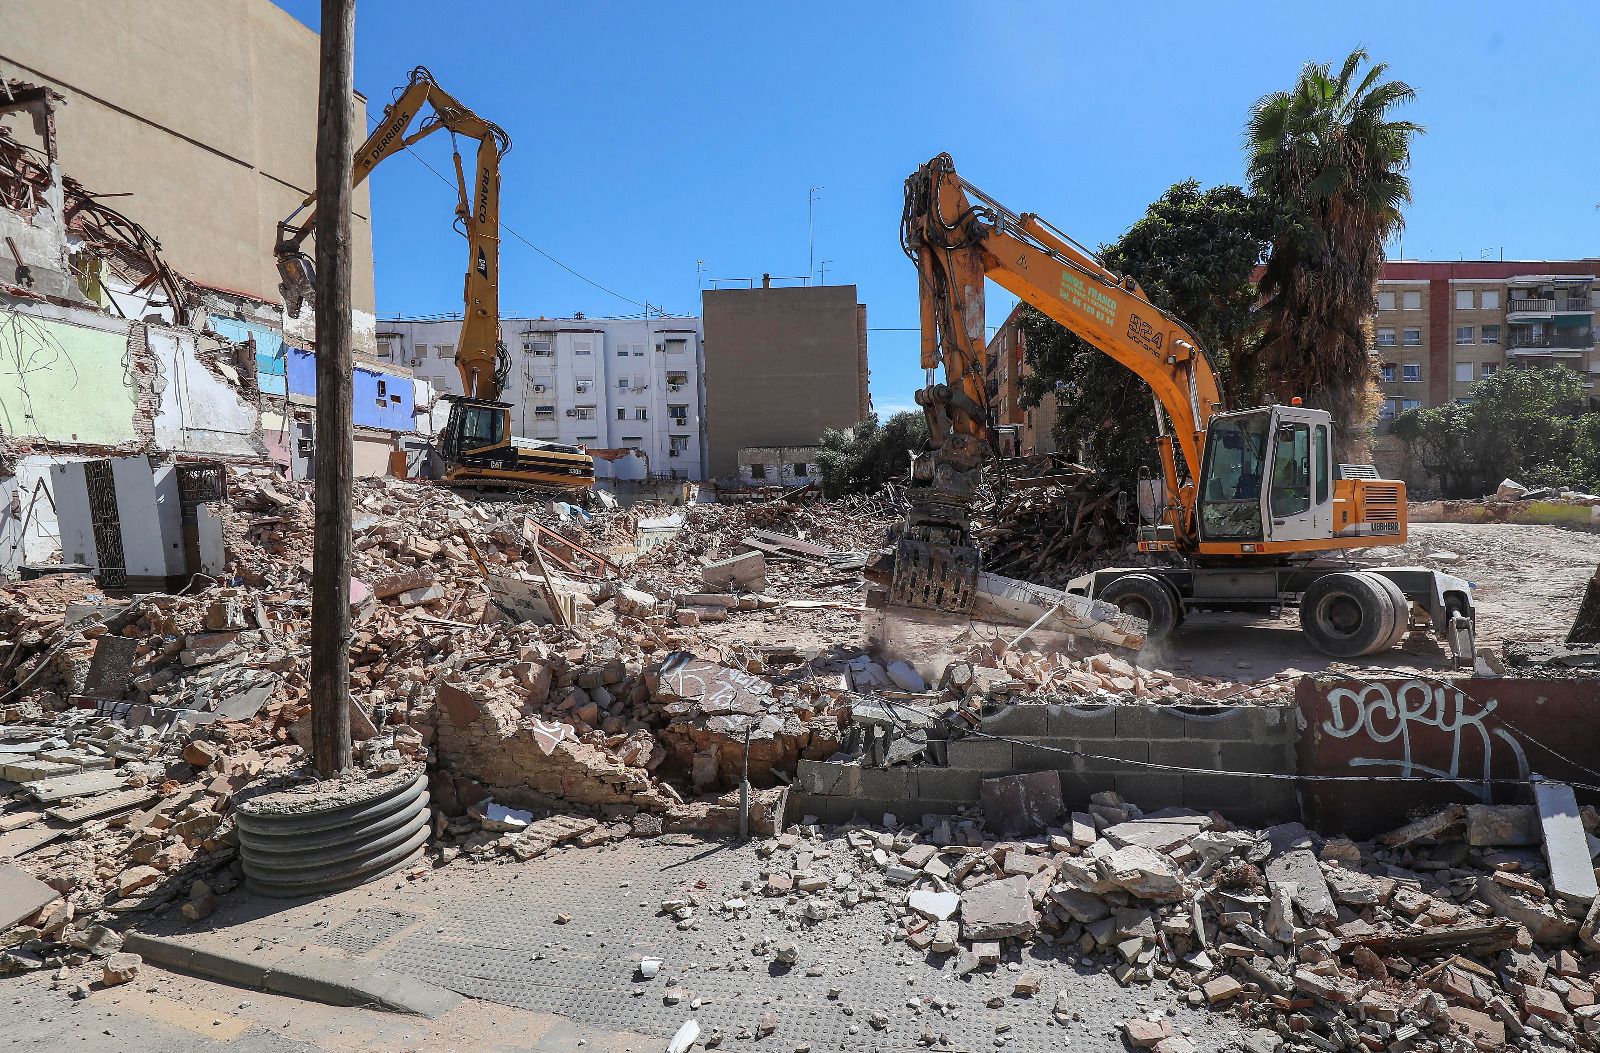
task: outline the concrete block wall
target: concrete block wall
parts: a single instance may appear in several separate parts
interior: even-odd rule
[[[1008,740],[969,738],[949,742],[949,767],[864,768],[859,765],[801,761],[789,816],[815,815],[827,822],[845,822],[855,813],[873,819],[886,810],[904,818],[955,811],[977,803],[983,778],[1053,769],[1060,774],[1065,804],[1081,809],[1094,792],[1113,790],[1147,811],[1169,806],[1217,811],[1239,823],[1262,824],[1300,817],[1294,781],[1154,769],[1133,762],[1147,762],[1208,771],[1294,773],[1296,769],[1296,715],[1292,704],[1270,706],[1175,707],[1148,705],[1023,705],[998,707],[984,717],[982,731]]]

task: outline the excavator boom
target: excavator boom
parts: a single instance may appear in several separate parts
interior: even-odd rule
[[[499,297],[500,162],[511,146],[509,135],[498,125],[479,116],[441,88],[427,68],[418,66],[354,158],[353,185],[359,185],[386,159],[440,130],[476,142],[470,179],[459,150],[453,150],[457,195],[454,220],[468,242],[468,261],[463,281],[463,318],[454,354],[464,393],[453,398],[449,420],[438,444],[446,465],[445,481],[455,485],[517,489],[586,490],[594,484],[593,460],[580,447],[511,436],[509,406],[500,400],[509,371],[509,355],[500,338]],[[308,195],[294,213],[279,223],[275,249],[286,308],[293,317],[312,296],[315,284],[313,264],[302,245],[314,228],[316,193]]]

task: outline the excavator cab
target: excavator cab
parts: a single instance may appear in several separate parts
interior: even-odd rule
[[[1331,416],[1324,411],[1294,406],[1270,406],[1240,412],[1215,415],[1208,424],[1197,509],[1201,542],[1256,544],[1331,538],[1332,513]]]

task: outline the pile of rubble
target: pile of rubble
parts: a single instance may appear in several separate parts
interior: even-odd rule
[[[1019,487],[998,486],[988,492],[987,500],[974,510],[974,536],[984,548],[984,567],[991,572],[1051,586],[1061,586],[1086,569],[1128,557],[1135,536],[1128,497],[1118,490],[1107,490],[1086,471],[1077,469],[1059,472],[1047,482]]]
[[[1258,831],[1233,828],[1219,815],[1172,809],[1148,815],[1113,793],[1096,794],[1087,812],[1062,812],[1059,781],[1046,773],[989,780],[983,789],[987,823],[975,816],[925,816],[920,824],[828,830],[804,825],[762,846],[771,863],[759,892],[785,901],[782,913],[805,929],[873,901],[883,904],[892,937],[954,977],[1009,962],[1019,1000],[1039,995],[1044,979],[1028,964],[1051,960],[1110,972],[1123,985],[1165,983],[1181,1001],[1233,1015],[1244,1050],[1495,1050],[1511,1047],[1600,1048],[1600,932],[1589,846],[1599,815],[1571,805],[1571,790],[1548,783],[1543,791],[1565,799],[1548,806],[1455,806],[1370,842],[1320,838],[1295,823]],[[1132,1047],[1180,1053],[1194,1049],[1161,1010],[1124,1022],[1123,1035]],[[1064,1026],[1079,1017],[1064,993],[1048,1008]],[[940,1036],[930,1028],[923,1043],[937,1047]]]

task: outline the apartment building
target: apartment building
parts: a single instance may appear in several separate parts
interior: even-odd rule
[[[501,320],[501,337],[509,351],[511,368],[503,398],[512,405],[513,427],[518,435],[605,449],[635,449],[645,460],[650,474],[697,480],[706,478],[702,320],[688,316],[637,318],[507,318]],[[378,359],[406,367],[441,394],[463,393],[455,358],[460,318],[382,319],[378,326]]]
[[[1386,264],[1378,285],[1374,341],[1384,399],[1381,416],[1385,421],[1408,409],[1470,399],[1476,383],[1509,365],[1574,369],[1588,380],[1592,399],[1600,400],[1600,352],[1594,331],[1594,306],[1600,281],[1600,258],[1579,260],[1422,262],[1394,260]]]
[[[986,349],[986,374],[995,392],[990,402],[992,416],[999,432],[1001,455],[1055,453],[1054,429],[1057,407],[1055,394],[1047,394],[1037,407],[1024,408],[1022,404],[1021,380],[1028,372],[1025,336],[1020,323],[1024,305],[1018,303],[988,342]]]
[[[858,303],[856,286],[772,287],[764,277],[761,288],[706,290],[701,294],[706,333],[710,476],[716,479],[738,479],[740,450],[755,448],[815,446],[826,429],[852,426],[871,412],[865,306]]]

